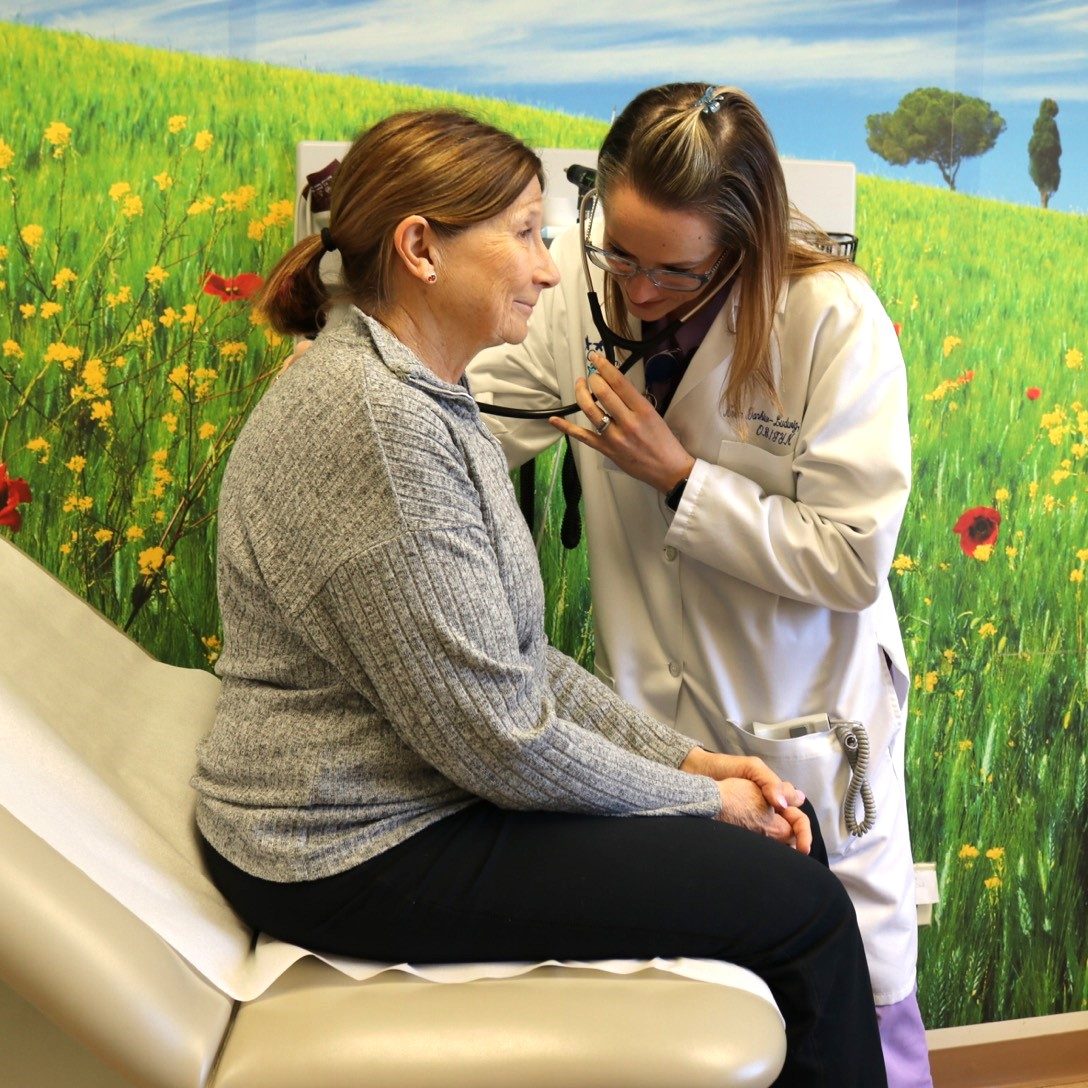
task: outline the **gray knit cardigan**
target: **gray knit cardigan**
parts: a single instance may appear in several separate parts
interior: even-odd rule
[[[359,864],[481,798],[504,808],[612,815],[689,814],[714,817],[721,806],[714,782],[675,769],[695,743],[622,701],[610,689],[547,643],[543,627],[543,591],[533,543],[517,504],[501,449],[484,425],[466,387],[444,382],[377,321],[354,309],[274,384],[253,412],[232,450],[220,494],[218,590],[226,640],[217,668],[223,682],[213,729],[200,745],[195,777],[198,828],[217,851],[251,875],[282,882],[318,879]]]

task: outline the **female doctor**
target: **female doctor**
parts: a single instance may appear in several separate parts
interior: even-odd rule
[[[758,755],[807,793],[821,819],[833,867],[853,899],[864,938],[890,1083],[898,1088],[931,1084],[915,988],[916,910],[903,778],[907,667],[887,579],[911,479],[905,372],[896,334],[878,299],[855,267],[804,244],[804,226],[791,216],[774,140],[754,103],[738,90],[690,82],[653,88],[636,97],[613,124],[600,151],[596,194],[585,199],[581,226],[557,239],[552,249],[562,282],[542,297],[523,344],[486,350],[467,370],[477,400],[546,411],[576,400],[582,416],[525,421],[487,417],[513,465],[526,461],[566,433],[572,442],[584,496],[598,673],[622,696],[709,748]],[[867,808],[851,797],[853,835],[844,822],[844,793],[851,775],[847,747],[868,745]],[[598,352],[618,339],[657,342],[651,357],[622,374]],[[604,294],[604,322],[596,320],[586,300],[589,288]]]

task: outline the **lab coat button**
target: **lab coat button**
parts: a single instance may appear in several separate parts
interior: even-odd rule
[[[668,669],[670,673],[673,677],[678,677],[681,672],[681,667],[679,663],[673,661],[669,662]]]
[[[670,562],[674,562],[678,554],[676,548],[670,545],[664,548],[665,559]]]

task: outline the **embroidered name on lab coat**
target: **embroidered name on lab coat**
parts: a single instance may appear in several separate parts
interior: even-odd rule
[[[787,447],[792,447],[795,438],[800,426],[800,421],[792,418],[780,416],[772,417],[762,410],[757,411],[750,409],[747,414],[747,420],[756,424],[754,430],[756,436],[776,445]]]

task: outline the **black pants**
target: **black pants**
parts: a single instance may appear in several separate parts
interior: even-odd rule
[[[389,962],[433,963],[671,957],[721,959],[749,968],[766,981],[786,1021],[787,1057],[778,1085],[881,1088],[886,1082],[868,972],[852,904],[827,866],[821,840],[815,847],[825,864],[746,830],[695,817],[618,818],[504,811],[482,801],[429,827],[391,850],[340,875],[287,885],[248,876],[205,845],[206,860],[216,885],[250,927],[313,950]]]

